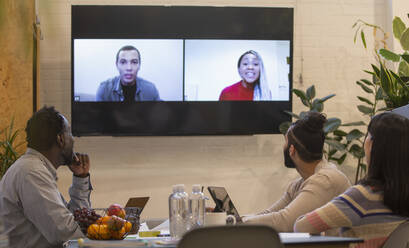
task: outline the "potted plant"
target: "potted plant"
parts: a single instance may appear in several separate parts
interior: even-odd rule
[[[9,126],[4,129],[0,131],[0,180],[6,172],[9,167],[20,157],[20,153],[16,149],[25,143],[23,142],[18,144],[14,144],[16,143],[16,139],[19,134],[20,130],[14,130],[14,120],[12,120]]]
[[[324,126],[325,139],[325,143],[323,151],[328,161],[333,161],[340,165],[344,162],[348,154],[350,154],[359,159],[364,157],[364,153],[359,148],[360,146],[359,139],[365,135],[358,129],[353,129],[347,132],[342,129],[342,127],[358,126],[365,125],[365,123],[361,121],[348,123],[342,123],[342,119],[335,117],[327,118],[327,122]],[[292,91],[300,100],[305,107],[307,107],[307,111],[323,112],[324,108],[324,102],[335,96],[335,93],[321,98],[316,98],[315,86],[311,85],[305,92],[298,89],[293,89]],[[285,134],[290,126],[291,122],[284,122],[280,124],[280,132]],[[298,114],[292,113],[294,112],[284,111],[296,119],[302,118],[306,114],[305,110]]]

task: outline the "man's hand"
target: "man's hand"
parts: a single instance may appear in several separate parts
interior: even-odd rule
[[[70,170],[73,172],[74,176],[81,177],[83,178],[88,176],[89,174],[90,165],[89,156],[86,154],[75,153],[74,162],[73,164],[69,165]]]

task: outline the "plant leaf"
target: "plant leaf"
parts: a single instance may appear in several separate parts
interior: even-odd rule
[[[331,160],[333,160],[337,162],[337,164],[341,165],[344,161],[347,155],[347,153],[344,153],[341,157],[337,158],[335,157],[331,157]]]
[[[409,95],[409,88],[406,84],[397,74],[392,71],[390,71],[391,74],[402,87],[404,90],[405,88],[405,90]]]
[[[324,129],[323,127],[324,133],[329,133],[335,131],[341,124],[341,120],[337,118],[328,118],[326,123],[324,125]]]
[[[357,121],[359,122],[352,122],[340,125],[343,126],[366,126],[366,123],[362,121]]]
[[[354,36],[354,45],[356,42],[357,36],[360,29],[360,25],[356,30]]]
[[[301,102],[307,107],[310,107],[310,102],[309,104],[308,99],[304,91],[297,89],[292,89],[292,90],[296,96],[300,98]]]
[[[409,28],[407,28],[402,34],[401,39],[400,37],[400,41],[402,48],[406,51],[408,51],[409,49]]]
[[[300,119],[299,115],[296,114],[292,112],[288,111],[284,111],[285,113],[291,116],[296,119]]]
[[[399,40],[400,40],[401,37],[403,32],[406,28],[405,24],[404,23],[400,18],[401,17],[395,17],[393,20],[393,33],[395,38]]]
[[[347,135],[347,133],[341,130],[338,129],[333,132],[334,135],[343,137]]]
[[[331,149],[328,154],[329,157],[330,155],[330,157],[334,155],[338,150],[334,149]]]
[[[386,59],[394,62],[399,62],[400,60],[400,56],[397,54],[386,49],[380,49],[379,52],[380,55]]]
[[[339,142],[334,140],[326,139],[325,138],[325,143],[331,146],[332,146],[339,151],[341,151],[345,150],[345,146]]]
[[[364,47],[367,48],[365,37],[363,30],[361,30],[361,37]]]
[[[373,86],[374,84],[370,81],[366,79],[361,79],[360,81],[364,83],[369,86]]]
[[[401,61],[399,64],[398,72],[401,77],[409,76],[409,64],[405,61]]]
[[[403,59],[404,60],[408,63],[409,63],[409,55],[405,54],[401,55],[401,56]]]
[[[335,94],[331,94],[329,95],[328,95],[322,98],[320,98],[320,100],[322,103],[331,98],[335,96]]]
[[[384,96],[383,91],[381,87],[379,87],[376,93],[375,99],[377,100],[381,100],[385,97],[383,97],[383,94]]]
[[[364,132],[363,134],[360,130],[356,129],[354,129],[352,130],[348,133],[346,137],[347,141],[352,141],[356,139],[358,139],[364,136]]]
[[[387,111],[391,110],[391,109],[387,107],[382,107],[384,108],[380,108],[376,110],[378,112],[383,111]]]
[[[312,104],[312,111],[322,112],[324,107],[324,106],[320,99],[314,99],[313,103]]]
[[[373,94],[373,90],[368,87],[359,81],[357,81],[356,84],[358,84],[360,87],[361,85],[361,87],[365,92]]]
[[[357,106],[358,110],[364,114],[369,115],[373,113],[373,109],[369,107],[363,105],[359,105]]]
[[[362,147],[356,144],[354,144],[350,147],[349,151],[353,156],[359,159],[359,158],[363,158],[365,155],[364,151]]]
[[[380,68],[380,82],[383,90],[386,95],[390,96],[392,94],[393,96],[393,89],[391,88],[393,85],[391,81],[391,78],[387,69],[385,70],[384,66],[381,63]]]
[[[376,66],[372,64],[371,63],[372,69],[373,67],[374,72],[378,78],[379,76],[380,78],[380,69]]]
[[[303,100],[307,100],[307,97],[304,91],[297,89],[292,89],[293,93],[298,97]]]
[[[357,96],[357,98],[361,101],[366,103],[372,106],[375,105],[368,99],[363,97]]]
[[[284,134],[285,135],[291,124],[291,122],[284,122],[279,125],[279,129],[280,133]]]
[[[308,112],[304,111],[300,112],[300,115],[299,115],[302,120],[306,115]]]
[[[307,87],[306,94],[307,98],[310,100],[312,100],[315,96],[316,92],[315,91],[315,86],[313,85],[311,86],[308,88]]]

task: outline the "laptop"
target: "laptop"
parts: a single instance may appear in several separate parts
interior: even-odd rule
[[[129,197],[127,204],[126,202],[125,208],[137,208],[137,214],[140,215],[145,206],[149,199],[149,197],[131,197],[130,199]],[[127,214],[129,214],[128,212]]]
[[[216,205],[214,212],[225,212],[230,215],[234,215],[238,224],[242,222],[242,220],[238,212],[233,203],[226,190],[224,187],[208,186],[208,190],[212,198]]]

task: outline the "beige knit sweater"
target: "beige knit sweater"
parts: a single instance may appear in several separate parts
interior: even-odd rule
[[[314,174],[305,180],[301,177],[291,182],[282,197],[269,208],[257,214],[243,217],[243,222],[253,224],[263,224],[271,226],[279,232],[293,232],[293,226],[297,218],[325,204],[348,189],[351,185],[348,179],[342,172],[338,170],[334,164],[330,163],[324,159],[316,166]]]

